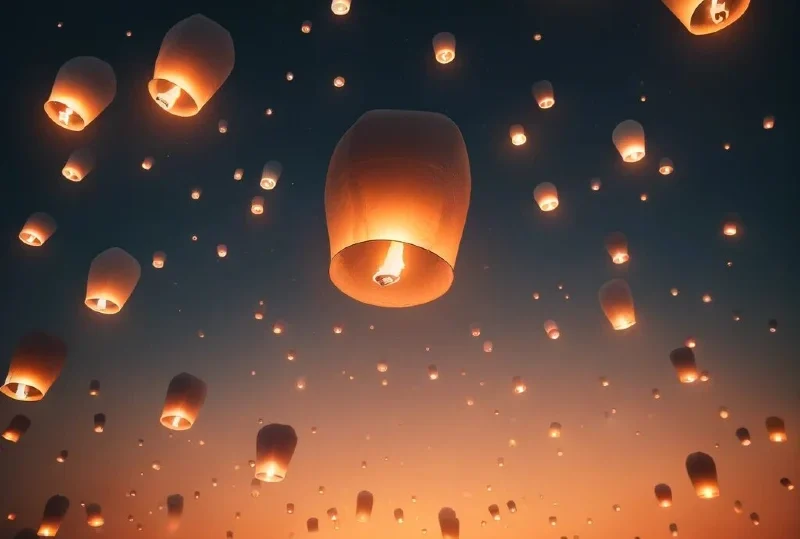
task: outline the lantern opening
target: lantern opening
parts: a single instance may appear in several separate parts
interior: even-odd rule
[[[52,120],[68,129],[77,131],[81,130],[85,127],[85,123],[82,117],[71,107],[60,101],[48,101],[45,105],[45,111]]]
[[[15,382],[4,385],[0,390],[6,395],[16,400],[27,401],[40,400],[44,397],[41,391],[29,383]]]
[[[189,93],[179,85],[171,81],[163,79],[154,79],[149,82],[148,87],[151,96],[154,100],[161,108],[178,116],[192,116],[196,114],[199,109],[195,101]]]
[[[548,109],[553,107],[555,102],[554,98],[550,97],[546,97],[539,100],[538,104],[541,109]]]
[[[110,299],[101,297],[97,298],[90,298],[85,299],[85,305],[94,311],[103,314],[117,314],[121,309],[119,305]]]
[[[391,241],[386,256],[382,265],[373,276],[373,280],[382,287],[388,286],[397,283],[400,279],[402,270],[406,267],[403,259],[404,245],[402,242]]]
[[[455,52],[451,49],[444,49],[437,51],[436,56],[437,61],[442,64],[447,64],[454,60],[455,56]]]
[[[749,6],[751,0],[704,0],[696,3],[696,9],[692,12],[690,7],[688,13],[679,19],[686,25],[691,33],[697,35],[703,35],[716,32],[732,24],[742,16]],[[688,26],[683,17],[688,18]]]
[[[38,235],[32,232],[24,231],[19,234],[20,240],[29,245],[36,246],[41,246],[43,243]]]
[[[192,427],[192,422],[187,419],[180,411],[171,411],[170,413],[161,417],[160,421],[162,425],[173,430],[187,430]]]

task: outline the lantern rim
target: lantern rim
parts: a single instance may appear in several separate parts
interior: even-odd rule
[[[169,108],[159,107],[173,115],[181,117],[189,117],[194,116],[199,112],[200,108],[194,98],[188,90],[179,84],[166,78],[154,78],[148,84],[148,90],[154,102],[158,103],[157,95],[179,88],[180,94],[173,105]]]
[[[47,101],[44,106],[44,110],[51,120],[62,128],[73,131],[81,131],[86,127],[86,123],[81,115],[73,106],[58,100],[53,99]],[[70,119],[70,123],[65,124],[59,120],[61,113],[64,113],[67,109],[71,109]]]

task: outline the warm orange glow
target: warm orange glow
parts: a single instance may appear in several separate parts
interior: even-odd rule
[[[659,507],[667,508],[672,506],[672,493],[671,488],[667,485],[662,483],[655,486],[655,494]]]
[[[273,109],[271,108],[267,108],[265,111],[265,115],[268,116],[274,115],[273,114]]]
[[[645,202],[648,200],[648,196],[647,193],[642,193],[640,196],[640,200],[643,202]]]
[[[362,491],[358,493],[356,503],[356,520],[361,523],[364,523],[369,521],[371,517],[374,501],[373,494],[368,491]]]
[[[551,320],[547,320],[544,324],[544,328],[547,335],[550,339],[555,340],[560,337],[560,331],[555,321]]]
[[[261,188],[265,190],[271,190],[275,188],[283,170],[280,162],[272,160],[266,163],[263,168],[260,183]]]
[[[760,518],[758,514],[754,512],[750,514],[750,519],[754,526],[756,526],[760,525]]]
[[[432,380],[437,380],[439,376],[439,373],[437,368],[436,365],[429,365],[427,369],[429,379]]]
[[[0,392],[13,399],[24,401],[38,401],[44,398],[49,389],[58,378],[65,363],[67,352],[66,345],[60,339],[41,332],[32,332],[22,337],[14,350],[4,384],[0,388]]]
[[[155,269],[160,269],[164,267],[166,260],[166,254],[162,251],[158,251],[153,254],[152,265]]]
[[[237,181],[238,181],[242,180],[244,171],[240,168],[236,168],[234,172],[233,179]]]
[[[614,329],[618,331],[626,329],[636,324],[636,318],[632,293],[629,286],[625,280],[621,279],[614,279],[605,283],[599,290],[598,296],[601,307],[604,313]]]
[[[493,350],[493,342],[490,340],[485,340],[483,344],[483,349],[484,353],[491,353]]]
[[[276,321],[273,325],[272,330],[273,334],[279,335],[285,332],[286,330],[286,326],[284,322],[280,321]]]
[[[543,80],[535,83],[532,88],[533,95],[538,105],[542,109],[548,109],[553,107],[555,103],[553,86],[551,82],[547,80]]]
[[[697,369],[695,357],[693,351],[689,348],[684,347],[673,350],[670,354],[670,359],[677,373],[681,383],[692,383],[696,381],[699,375]]]
[[[95,57],[82,56],[73,58],[62,65],[57,74],[49,97],[43,108],[50,119],[58,125],[71,131],[81,131],[98,116],[113,101],[116,91],[116,80],[114,72],[110,65]]]
[[[657,400],[661,398],[660,391],[656,388],[654,388],[651,393],[654,399]]]
[[[590,181],[590,189],[593,191],[599,191],[602,185],[601,179],[597,178],[592,178]]]
[[[629,163],[637,162],[644,158],[645,154],[645,137],[644,130],[641,124],[633,120],[626,120],[617,125],[612,134],[612,140],[624,162]]]
[[[775,124],[775,118],[772,116],[766,116],[763,120],[763,129],[768,130],[770,130],[774,128]]]
[[[673,163],[670,159],[666,158],[662,158],[659,164],[659,173],[665,176],[669,175],[674,171],[674,167]]]
[[[454,35],[448,32],[440,32],[433,37],[433,47],[436,60],[441,64],[447,64],[453,61],[456,56],[456,41]]]
[[[742,446],[749,446],[751,443],[751,439],[749,431],[747,428],[742,427],[738,429],[735,434],[737,438],[740,442]]]
[[[667,7],[692,35],[704,35],[717,32],[729,26],[741,18],[749,6],[751,0],[661,0]]]
[[[207,386],[202,380],[188,373],[183,372],[173,377],[168,386],[165,400],[162,410],[160,421],[163,426],[171,430],[181,431],[190,429],[196,421],[205,400],[207,392]]]
[[[780,418],[775,416],[766,418],[766,425],[770,441],[778,443],[782,443],[787,441],[787,436],[784,421]]]
[[[333,83],[334,87],[339,88],[340,88],[344,87],[345,83],[345,78],[341,76],[338,76],[333,79]]]
[[[542,40],[542,35],[539,33],[537,33],[533,35],[533,40],[538,42]]]
[[[145,170],[150,170],[154,164],[154,158],[152,157],[147,157],[142,161],[141,168]]]
[[[34,247],[41,247],[52,235],[57,230],[57,225],[54,219],[46,213],[41,212],[37,212],[30,215],[19,234],[19,239],[25,244]]]
[[[696,347],[696,341],[693,337],[689,337],[685,340],[684,345],[688,348],[692,348],[692,349]]]
[[[265,202],[263,197],[259,196],[255,196],[251,201],[251,213],[255,215],[260,215],[264,213],[264,206]]]
[[[2,433],[2,438],[11,443],[17,443],[30,427],[31,421],[29,418],[23,415],[16,415],[11,420],[7,428]]]
[[[95,433],[103,433],[106,422],[106,418],[105,414],[99,413],[94,415],[94,429],[93,429]]]
[[[290,82],[294,80],[294,76],[293,72],[289,71],[290,72],[287,72],[285,76],[286,80]]]
[[[104,518],[102,514],[101,507],[97,504],[89,504],[86,506],[87,520],[87,524],[89,527],[96,528],[102,527],[104,524]]]
[[[498,505],[494,504],[493,504],[488,507],[488,509],[490,514],[493,520],[497,521],[501,520],[500,511]]]
[[[687,472],[698,497],[705,499],[709,499],[718,497],[720,493],[718,483],[716,466],[712,457],[702,452],[697,452],[689,455],[686,460],[686,466]]]
[[[94,167],[95,161],[94,153],[88,146],[80,149],[73,151],[62,170],[62,175],[67,179],[74,182],[79,182],[83,180],[85,176],[89,174]]]
[[[522,378],[518,376],[514,376],[512,379],[512,388],[514,394],[521,394],[526,392],[527,388]]]
[[[731,148],[731,144],[729,143],[724,143],[723,147],[725,151],[729,151]]]
[[[305,34],[309,34],[311,32],[312,26],[312,22],[310,21],[304,21],[301,26],[301,32]]]
[[[331,10],[335,15],[340,16],[346,15],[350,10],[351,4],[351,0],[332,0],[331,6]]]
[[[141,269],[138,261],[122,249],[114,247],[101,253],[94,258],[90,266],[85,297],[85,305],[94,311],[103,314],[115,314],[121,311],[138,283],[141,273]]]
[[[192,200],[199,200],[202,194],[202,189],[198,188],[193,188],[190,195]]]
[[[724,222],[723,229],[723,234],[729,237],[737,235],[738,231],[737,223],[732,221]]]
[[[523,126],[519,124],[515,124],[510,127],[509,132],[512,144],[515,146],[520,146],[526,144],[527,138]]]
[[[550,438],[561,438],[561,429],[562,427],[560,423],[556,422],[552,422],[549,427],[548,434]]]
[[[725,407],[724,406],[719,408],[719,417],[723,419],[728,419],[729,417],[729,410]]]
[[[605,241],[606,249],[614,264],[623,264],[629,261],[627,237],[622,232],[614,232],[606,237]]]
[[[549,182],[543,182],[536,186],[533,193],[533,197],[542,212],[549,212],[555,210],[559,205],[558,193],[555,185]]]
[[[701,299],[703,303],[711,303],[713,300],[712,296],[709,294],[704,294]]]
[[[271,424],[261,428],[258,433],[256,447],[257,454],[255,472],[256,479],[269,483],[280,482],[284,480],[298,441],[296,433],[290,425]]]
[[[219,133],[223,134],[227,133],[228,129],[228,123],[226,120],[222,119],[218,121],[218,129]]]
[[[385,259],[373,276],[373,281],[383,287],[395,284],[400,281],[401,273],[405,267],[405,263],[403,258],[404,248],[404,244],[393,240],[389,245]]]

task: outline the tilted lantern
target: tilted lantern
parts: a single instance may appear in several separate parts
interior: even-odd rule
[[[534,200],[542,211],[547,212],[554,210],[558,207],[559,203],[557,189],[554,184],[548,182],[544,182],[537,185],[533,193]]]
[[[109,64],[95,57],[81,56],[71,59],[61,66],[57,74],[49,97],[44,106],[44,110],[52,121],[63,128],[74,131],[81,131],[102,113],[114,99],[117,85],[114,72]]]
[[[622,279],[613,279],[601,286],[598,295],[599,300],[602,310],[614,329],[618,331],[626,329],[636,324],[636,320],[634,304],[631,290],[626,281]]]
[[[439,511],[438,516],[439,523],[442,536],[442,539],[459,539],[460,535],[460,522],[454,510],[445,506]]]
[[[331,10],[335,15],[340,16],[346,15],[350,10],[351,4],[351,0],[332,0],[331,5]]]
[[[756,526],[760,525],[760,518],[758,514],[759,513],[752,512],[750,515],[750,519],[752,523]]]
[[[190,429],[194,424],[205,401],[207,393],[207,386],[205,382],[189,373],[184,372],[173,377],[169,384],[160,420],[161,424],[171,430],[181,431]]]
[[[372,493],[368,491],[360,491],[357,496],[356,507],[356,520],[359,522],[364,523],[369,521],[371,516],[374,500]]]
[[[46,504],[41,522],[37,533],[39,537],[55,537],[58,532],[60,527],[69,508],[69,499],[60,495],[55,495],[48,499]]]
[[[745,12],[749,6],[751,0],[661,0],[665,5],[692,35],[704,35],[720,31],[737,21]]]
[[[101,253],[94,258],[90,266],[86,290],[85,305],[94,311],[104,314],[115,314],[121,311],[138,283],[141,273],[141,269],[137,260],[125,251],[117,247],[113,247]]]
[[[659,484],[655,486],[655,495],[657,500],[660,507],[665,508],[672,506],[672,493],[671,489],[668,485],[664,484]]]
[[[787,441],[786,431],[784,421],[780,418],[775,416],[766,418],[766,426],[769,436],[770,441],[779,443]]]
[[[39,247],[43,245],[50,237],[56,231],[57,225],[54,219],[46,213],[40,212],[36,212],[29,217],[19,234],[19,239],[28,246]]]
[[[555,340],[560,337],[560,331],[555,321],[551,320],[547,320],[544,324],[544,329],[547,335],[550,339]]]
[[[612,134],[612,140],[624,162],[631,163],[640,161],[645,155],[645,137],[644,130],[641,124],[633,120],[626,120],[617,125]]]
[[[145,170],[150,170],[154,164],[154,158],[149,156],[143,160],[141,164],[141,168]]]
[[[16,415],[11,420],[8,426],[1,435],[3,439],[12,443],[17,443],[30,427],[31,421],[29,418],[23,415]]]
[[[443,64],[447,64],[453,61],[456,56],[456,40],[453,34],[449,32],[440,32],[433,37],[433,46],[435,57],[438,63]]]
[[[779,480],[780,484],[785,488],[790,491],[794,490],[795,487],[792,482],[789,478],[784,477]]]
[[[716,466],[712,457],[702,452],[697,452],[689,455],[686,460],[686,469],[698,497],[706,499],[714,498],[719,496],[719,489]]]
[[[606,249],[614,264],[622,264],[629,261],[628,244],[626,236],[620,232],[615,232],[605,237],[605,243]]]
[[[543,80],[535,83],[532,88],[533,95],[537,102],[538,106],[542,109],[548,109],[553,107],[555,103],[553,86],[551,82],[547,80]]]
[[[66,360],[67,350],[66,346],[62,340],[41,332],[31,332],[22,337],[13,352],[5,382],[0,388],[0,392],[13,399],[24,401],[38,401],[42,399],[59,376]]]
[[[67,179],[74,182],[80,182],[89,174],[94,167],[95,163],[95,158],[93,150],[87,146],[76,150],[72,152],[62,170],[62,175]]]
[[[266,162],[263,168],[260,183],[261,189],[270,190],[275,188],[282,172],[282,164],[275,160]]]
[[[694,353],[691,348],[686,347],[682,347],[673,350],[670,354],[670,359],[677,373],[681,383],[692,383],[696,381],[699,375],[698,374]]]
[[[102,510],[100,505],[95,503],[86,504],[87,523],[88,527],[97,528],[104,526],[104,518],[102,514]]]
[[[258,431],[256,448],[257,456],[255,478],[265,482],[279,482],[285,479],[292,458],[297,445],[298,439],[295,431],[290,425],[271,424],[263,427]]]

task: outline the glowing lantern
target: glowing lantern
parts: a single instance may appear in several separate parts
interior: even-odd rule
[[[282,164],[275,160],[266,162],[263,168],[260,183],[261,188],[265,190],[270,190],[274,189],[279,179],[282,172]]]
[[[544,324],[544,329],[549,339],[555,340],[560,337],[560,331],[555,321],[551,320],[547,320]]]
[[[141,165],[141,168],[145,170],[150,170],[154,164],[154,159],[155,158],[147,156],[143,161]]]
[[[341,76],[338,76],[333,79],[333,86],[336,88],[340,88],[344,87],[345,83],[345,78]]]
[[[69,501],[67,497],[56,495],[48,499],[46,504],[41,522],[37,533],[39,537],[55,537],[64,519],[69,507]]]
[[[428,371],[428,375],[430,380],[437,380],[439,376],[438,370],[436,366],[437,365],[429,365],[427,371]]]
[[[301,32],[305,34],[309,34],[311,32],[312,26],[312,22],[310,21],[304,21],[301,26]]]
[[[95,396],[99,395],[100,389],[100,382],[97,380],[91,380],[89,386],[89,395],[91,396]]]
[[[660,174],[666,176],[671,174],[674,170],[674,166],[672,161],[668,158],[662,158],[659,164],[659,170],[658,168]]]
[[[602,185],[601,179],[597,178],[592,178],[590,181],[590,189],[593,191],[599,191]]]
[[[217,23],[200,14],[195,14],[179,22],[168,31],[163,39],[155,65],[153,78],[148,85],[149,94],[158,105],[171,114],[182,117],[189,117],[197,114],[223,84],[233,69],[235,59],[234,44],[229,32]]]
[[[237,181],[238,181],[242,180],[244,172],[242,168],[236,168],[234,172],[233,179]]]
[[[261,428],[258,433],[256,446],[257,456],[255,477],[261,481],[273,483],[284,481],[289,465],[297,445],[297,436],[292,426],[279,424],[270,424]]]
[[[520,376],[514,376],[512,379],[512,389],[515,394],[520,394],[526,392],[527,388],[524,382]]]
[[[610,384],[609,380],[605,377],[600,377],[600,382],[602,387],[608,387]]]
[[[87,523],[88,527],[97,528],[104,526],[104,518],[102,514],[102,510],[99,504],[94,503],[86,505]]]
[[[184,498],[179,494],[175,494],[167,496],[167,507],[168,529],[173,532],[178,529],[184,508]],[[199,498],[199,492],[195,492],[196,498]]]
[[[258,478],[252,478],[250,485],[250,491],[251,497],[256,498],[260,496],[261,482]]]
[[[655,486],[655,495],[657,500],[660,507],[665,508],[672,506],[672,493],[671,489],[668,485],[664,484],[659,484]]]
[[[114,72],[110,65],[96,57],[81,56],[73,58],[62,65],[57,74],[49,97],[44,106],[45,112],[52,121],[63,128],[74,131],[81,131],[97,117],[113,101],[116,91],[116,80]]]
[[[493,342],[490,340],[485,340],[483,344],[483,349],[484,353],[491,353],[493,350]]]
[[[152,265],[155,269],[160,269],[164,267],[166,260],[166,254],[162,251],[158,251],[153,254]]]
[[[460,535],[460,522],[454,510],[450,508],[446,507],[439,510],[438,517],[442,538],[443,539],[459,539]]]
[[[33,332],[23,336],[18,343],[12,355],[7,375],[4,384],[0,388],[0,392],[13,399],[24,401],[38,401],[42,399],[53,384],[58,378],[65,363],[67,352],[66,346],[61,339],[41,332]]]
[[[631,163],[640,161],[645,155],[645,136],[643,127],[637,122],[633,120],[626,120],[617,125],[612,134],[612,140],[624,162]]]
[[[293,503],[287,503],[286,506],[286,510],[287,514],[292,514],[294,513],[295,507]]]
[[[453,34],[448,32],[440,32],[434,36],[432,43],[436,60],[441,64],[447,64],[453,61],[456,56],[456,40]]]
[[[735,434],[737,438],[740,442],[742,446],[749,446],[751,443],[751,439],[749,431],[747,428],[742,427],[737,430]]]
[[[121,311],[137,284],[141,274],[140,264],[127,252],[117,247],[113,247],[97,255],[91,263],[88,276],[85,300],[85,305],[94,311],[104,314],[115,314]]]
[[[557,517],[553,516],[550,516],[548,520],[550,525],[552,526],[556,526],[557,524]]]
[[[708,382],[710,379],[710,375],[708,371],[707,370],[703,370],[700,374],[699,380],[702,382]]]
[[[335,324],[332,329],[334,334],[342,334],[343,332],[343,326],[338,324]]]
[[[331,6],[331,10],[335,15],[340,16],[346,15],[350,10],[351,4],[351,0],[332,0]]]
[[[286,331],[286,327],[285,323],[279,320],[274,322],[272,330],[274,334],[279,335],[285,332]]]
[[[640,200],[643,202],[645,202],[648,200],[648,196],[647,193],[642,193],[640,196]]]
[[[773,129],[775,124],[775,120],[774,116],[766,116],[763,120],[763,127],[765,130],[769,130]]]
[[[726,407],[722,406],[719,410],[719,414],[720,418],[725,419],[729,418],[729,411]]]
[[[194,200],[199,200],[202,194],[202,189],[200,188],[193,188],[191,192],[191,199]]]
[[[786,431],[784,421],[780,418],[775,416],[766,418],[766,426],[769,436],[770,441],[780,443],[787,441]]]
[[[749,7],[750,0],[741,0],[737,2],[730,0],[661,0],[665,5],[690,33],[696,35],[704,35],[720,31],[737,21]]]
[[[10,521],[15,521],[17,517],[16,513],[12,512],[9,512],[7,515],[7,520]]]
[[[652,394],[653,398],[657,400],[661,398],[660,391],[656,388],[655,387],[652,391]]]
[[[543,80],[535,83],[532,88],[533,95],[537,102],[538,106],[542,109],[548,109],[554,106],[555,102],[554,97],[554,91],[551,81]]]
[[[695,338],[691,337],[689,337],[684,341],[684,346],[685,346],[692,349],[696,347],[696,342]]]
[[[624,330],[636,324],[635,310],[631,291],[629,286],[625,280],[621,279],[614,279],[605,283],[599,290],[598,296],[601,307],[614,330]]]
[[[760,523],[760,518],[758,514],[754,512],[750,514],[750,519],[753,524],[753,525],[758,526]]]
[[[550,425],[549,430],[549,437],[554,438],[560,438],[561,436],[561,429],[562,427],[560,423],[556,422],[552,422]]]
[[[514,146],[520,146],[526,144],[527,138],[523,126],[519,124],[513,124],[509,129],[509,134],[511,141]]]
[[[737,514],[741,514],[743,510],[743,506],[741,501],[737,500],[734,503],[734,510]]]
[[[317,518],[312,517],[307,520],[307,531],[310,533],[315,533],[319,531],[319,522]]]
[[[686,460],[686,469],[698,497],[706,499],[714,498],[719,496],[719,489],[716,466],[712,457],[702,452],[697,452],[689,455]]]
[[[741,223],[738,215],[734,214],[728,214],[723,221],[722,228],[723,235],[727,237],[733,237],[738,235],[741,230]]]
[[[268,116],[274,115],[273,114],[274,112],[272,108],[267,108],[265,111],[265,115]]]
[[[709,294],[704,294],[701,299],[703,303],[711,303],[713,300],[712,296]]]
[[[556,187],[552,183],[544,182],[537,185],[533,193],[533,197],[542,211],[547,212],[555,210],[558,207],[559,203],[558,195]]]
[[[606,237],[605,242],[606,248],[614,263],[615,264],[621,264],[626,263],[629,259],[627,238],[622,232],[614,232]]]
[[[677,524],[673,523],[672,522],[669,526],[669,528],[670,532],[673,537],[677,537],[678,535],[678,531]]]
[[[364,523],[369,521],[372,511],[374,499],[372,494],[368,491],[360,491],[357,496],[356,507],[356,518],[358,522]]]
[[[42,212],[37,212],[30,215],[18,236],[23,243],[30,246],[37,247],[42,246],[52,235],[55,231],[57,227],[55,220],[47,214]]]
[[[768,320],[769,333],[773,333],[777,332],[777,329],[778,325],[777,320],[773,319]]]
[[[537,292],[533,292],[532,296],[533,300],[539,300],[540,298],[540,294]]]
[[[106,421],[106,417],[104,413],[99,413],[94,415],[94,427],[93,429],[95,433],[103,433],[105,427]]]
[[[388,371],[388,364],[387,364],[384,362],[380,362],[377,364],[377,368],[378,372],[384,373]]]
[[[16,415],[11,420],[7,428],[2,432],[2,438],[12,443],[17,443],[30,427],[31,423],[30,419],[23,415]]]
[[[513,500],[509,500],[506,504],[508,509],[510,513],[514,513],[518,510],[517,509],[515,502]]]
[[[217,247],[216,251],[219,258],[224,258],[227,256],[228,250],[226,245],[224,244],[219,244]]]
[[[433,301],[447,292],[453,281],[453,272],[469,205],[471,182],[466,146],[456,125],[444,115],[424,112],[380,110],[367,112],[359,118],[338,143],[331,159],[326,180],[325,205],[331,252],[330,277],[335,286],[347,295],[363,303],[384,307],[408,307]]]
[[[488,507],[489,512],[490,512],[491,517],[492,515],[493,520],[498,521],[501,519],[500,513],[498,505],[494,504],[493,504]]]
[[[72,152],[62,170],[62,175],[67,179],[74,182],[79,182],[83,180],[85,176],[89,174],[94,167],[95,161],[94,153],[89,147],[85,147]]]
[[[228,129],[228,123],[226,120],[222,119],[218,121],[218,129],[219,133],[223,134],[227,133]]]
[[[681,383],[692,383],[697,380],[698,374],[695,357],[693,352],[690,348],[684,347],[673,350],[670,354],[670,359],[677,373]]]
[[[251,213],[255,215],[260,215],[264,213],[264,204],[265,202],[263,197],[259,196],[254,196],[251,202]]]
[[[477,324],[472,324],[470,327],[470,332],[471,336],[476,337],[480,336],[481,334],[481,330],[479,325]]]
[[[200,379],[188,373],[183,372],[173,377],[168,386],[167,392],[160,419],[161,424],[171,430],[188,430],[193,426],[205,401],[207,390],[206,384]]]
[[[58,455],[56,459],[57,463],[63,463],[67,460],[68,456],[68,451],[66,450],[61,450]]]
[[[670,289],[670,294],[674,297],[678,296],[679,292],[679,290],[678,289],[673,287],[673,288]]]

